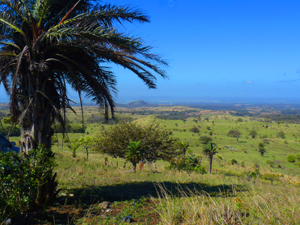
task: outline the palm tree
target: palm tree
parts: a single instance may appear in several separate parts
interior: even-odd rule
[[[121,24],[125,22],[149,22],[148,17],[139,11],[125,6],[115,6],[108,4],[103,5],[91,0],[0,0],[0,82],[10,96],[10,108],[12,116],[17,119],[21,127],[21,151],[26,152],[42,144],[49,148],[51,147],[51,138],[54,132],[51,126],[56,120],[64,125],[66,108],[72,109],[70,99],[67,93],[67,86],[77,91],[81,102],[82,93],[91,98],[104,110],[106,120],[110,114],[114,117],[114,95],[117,91],[115,86],[116,80],[112,71],[103,63],[113,63],[130,70],[143,80],[149,88],[156,88],[154,73],[166,78],[165,73],[155,63],[167,65],[160,57],[149,53],[151,47],[143,45],[141,39],[120,33],[114,28],[116,24]]]
[[[186,153],[186,152],[189,147],[189,143],[185,141],[180,141],[182,142],[178,142],[178,146],[180,150],[181,150],[184,155],[184,158]]]
[[[213,157],[217,152],[217,146],[216,144],[209,141],[205,146],[204,144],[203,150],[203,154],[207,156],[208,156],[209,160],[209,171],[211,175],[212,167],[212,163]]]
[[[266,152],[265,148],[265,144],[262,142],[260,142],[259,145],[259,150],[258,150],[261,154],[261,156],[264,156],[265,151]]]
[[[133,166],[133,170],[135,174],[136,172],[136,165],[139,161],[143,160],[143,154],[142,150],[141,141],[131,141],[128,146],[126,152],[126,160],[131,162]]]

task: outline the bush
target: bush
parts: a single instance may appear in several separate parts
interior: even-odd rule
[[[201,136],[199,139],[202,144],[207,144],[208,142],[212,142],[212,138],[208,136]]]
[[[237,121],[238,122],[243,122],[243,119],[242,118],[238,118]]]
[[[263,174],[259,177],[264,180],[268,180],[272,182],[271,183],[272,185],[274,181],[279,181],[281,176],[282,177],[284,176],[280,174],[268,173],[264,173],[266,174]]]
[[[94,150],[107,154],[115,158],[126,158],[126,151],[127,147],[131,141],[141,141],[145,159],[149,161],[155,161],[158,159],[169,160],[175,156],[181,154],[181,150],[177,148],[178,138],[175,138],[170,135],[170,131],[160,126],[156,123],[152,123],[147,125],[142,125],[135,122],[121,122],[103,130],[95,139],[95,145]]]
[[[264,139],[262,140],[264,144],[270,144],[270,141],[268,139]]]
[[[232,159],[230,162],[232,165],[237,164],[238,164],[238,163],[236,159]]]
[[[200,131],[198,127],[194,126],[194,127],[190,129],[190,132],[197,133],[201,132]]]
[[[269,166],[273,168],[275,166],[275,162],[272,160],[267,160],[266,162]]]
[[[240,131],[236,130],[230,130],[227,135],[227,136],[232,137],[238,138],[237,139],[238,141],[238,139],[242,133]]]
[[[26,157],[18,153],[12,152],[4,153],[0,152],[0,207],[0,222],[9,217],[14,217],[19,215],[23,215],[34,206],[38,203],[38,188],[50,180],[55,180],[52,176],[52,172],[54,168],[54,154],[48,149],[41,147],[30,151],[28,156]],[[52,187],[56,190],[57,183],[55,181]]]
[[[196,172],[202,174],[206,174],[207,172],[205,168],[205,167],[200,166],[201,162],[199,159],[199,157],[197,157],[194,155],[188,155],[190,156],[180,158],[178,159],[173,159],[170,163],[170,165],[166,166],[165,169],[170,170],[174,170],[192,172]]]
[[[292,163],[294,163],[300,161],[300,154],[296,154],[298,155],[291,155],[287,156],[287,162]]]
[[[285,135],[283,131],[279,131],[276,135],[276,137],[280,138],[285,139]]]
[[[54,144],[58,143],[58,138],[56,136],[52,136],[51,141],[52,144]]]

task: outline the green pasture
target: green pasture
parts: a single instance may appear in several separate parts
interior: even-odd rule
[[[159,160],[150,166],[145,164],[143,172],[131,173],[132,165],[123,159],[110,157],[97,152],[97,148],[91,148],[88,161],[84,148],[80,147],[77,151],[77,157],[73,157],[67,141],[63,142],[63,137],[61,133],[54,134],[60,142],[53,144],[52,148],[56,154],[57,165],[56,170],[61,195],[63,200],[55,208],[47,209],[45,214],[41,214],[40,219],[41,223],[48,221],[58,224],[121,224],[121,220],[125,215],[133,214],[136,224],[293,224],[299,221],[299,190],[300,180],[298,175],[300,171],[298,164],[287,162],[287,156],[299,154],[300,124],[276,122],[256,117],[241,117],[233,116],[226,112],[219,114],[215,112],[204,112],[200,109],[175,108],[195,113],[188,116],[183,120],[167,120],[155,118],[163,111],[176,109],[169,108],[154,108],[150,116],[148,113],[152,108],[132,109],[117,109],[116,117],[118,121],[130,119],[142,124],[148,124],[154,121],[170,131],[173,136],[190,143],[188,154],[193,154],[201,158],[201,165],[208,169],[208,160],[202,153],[202,145],[198,139],[202,136],[210,136],[220,149],[213,159],[213,173],[203,175],[193,172],[167,170],[168,162]],[[97,136],[102,129],[107,129],[114,124],[112,120],[105,124],[102,120],[103,116],[97,107],[84,106],[85,133],[67,133],[70,141],[83,136]],[[80,107],[75,107],[76,114],[70,111],[66,113],[69,123],[82,124],[82,118]],[[250,178],[244,175],[255,171],[258,167],[262,177],[268,175],[276,174],[281,178],[276,180]],[[103,201],[113,202],[112,211],[104,214],[98,204]],[[239,130],[241,134],[238,139],[226,136],[230,130]],[[258,150],[259,142],[265,142],[266,153],[262,157]],[[251,129],[257,131],[257,136],[253,139],[250,134]],[[285,138],[277,137],[279,131],[284,131]],[[18,143],[20,137],[11,137],[10,140]],[[191,132],[190,128],[198,127],[198,133]],[[100,120],[96,122],[90,122],[92,117]],[[237,160],[237,164],[232,164],[233,159]],[[105,166],[105,158],[109,159]],[[154,166],[158,172],[152,171]],[[132,113],[133,111],[142,113]]]

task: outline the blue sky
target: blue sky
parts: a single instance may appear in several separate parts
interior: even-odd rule
[[[171,79],[167,80],[158,79],[157,90],[147,90],[134,75],[120,72],[119,81],[119,98],[125,98],[140,99],[146,97],[160,98],[168,100],[174,98],[199,99],[203,100],[218,97],[262,98],[266,99],[298,98],[299,94],[300,76],[300,1],[252,0],[141,0],[115,0],[111,3],[120,4],[129,4],[142,9],[151,17],[151,24],[137,24],[128,26],[128,31],[142,37],[148,43],[154,47],[153,52],[159,54],[169,62],[169,66],[166,70]]]
[[[203,100],[218,98],[251,98],[274,99],[299,99],[300,71],[300,1],[285,0],[153,0],[110,0],[109,3],[120,5],[130,5],[142,10],[150,17],[151,23],[143,24],[127,24],[120,29],[127,33],[142,37],[146,44],[153,47],[152,53],[159,54],[169,63],[169,67],[164,67],[170,79],[157,78],[157,90],[149,90],[136,75],[120,67],[112,66],[118,81],[117,87],[119,91],[116,101],[120,102],[143,99],[151,101],[175,101],[179,99],[183,100]],[[70,91],[71,97],[76,98],[72,91]],[[0,90],[0,96],[4,96],[3,90]]]

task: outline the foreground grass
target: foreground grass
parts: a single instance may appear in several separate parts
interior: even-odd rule
[[[131,221],[137,224],[240,224],[299,224],[300,218],[300,191],[298,187],[288,182],[283,182],[285,178],[273,184],[267,181],[236,176],[226,176],[222,174],[202,175],[195,173],[190,173],[174,171],[165,171],[163,162],[157,162],[156,166],[159,172],[154,174],[147,165],[143,172],[131,173],[129,164],[124,167],[124,161],[120,159],[109,159],[108,165],[104,165],[104,157],[100,154],[92,154],[87,162],[84,154],[80,152],[76,158],[72,158],[71,153],[67,151],[60,151],[57,155],[58,168],[57,168],[58,178],[61,190],[61,197],[58,205],[47,209],[47,217],[40,216],[40,224],[52,223],[59,224],[127,224],[122,220],[127,216],[132,215]],[[112,203],[108,209],[103,209],[101,204],[104,200]]]

